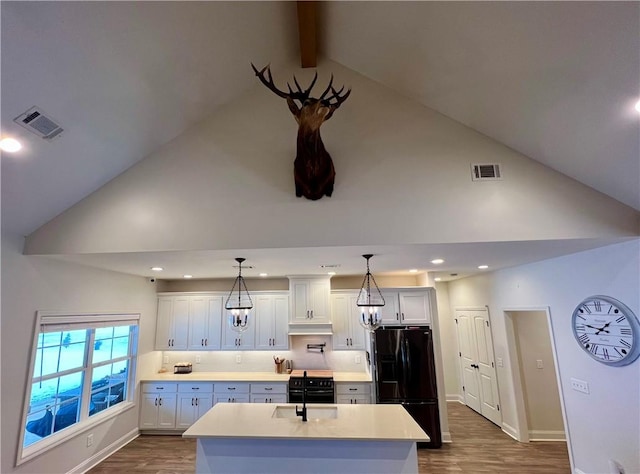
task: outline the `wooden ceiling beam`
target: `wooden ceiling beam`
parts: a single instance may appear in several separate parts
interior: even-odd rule
[[[316,22],[316,1],[297,1],[298,24],[301,62],[301,66],[304,68],[317,66],[317,45]]]

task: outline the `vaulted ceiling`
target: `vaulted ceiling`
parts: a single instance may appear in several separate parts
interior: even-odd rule
[[[296,61],[299,56],[296,2],[1,2],[2,29],[2,135],[18,137],[25,146],[19,154],[2,153],[2,230],[26,236],[213,112],[257,85],[249,63],[278,65]],[[484,134],[631,207],[640,210],[640,115],[633,107],[640,98],[640,2],[329,2],[318,4],[319,55],[339,63]],[[34,105],[51,115],[66,131],[49,143],[13,123],[13,119]]]

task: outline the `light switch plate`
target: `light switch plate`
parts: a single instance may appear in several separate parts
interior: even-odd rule
[[[196,355],[195,358],[195,362],[196,364],[200,364],[201,362],[201,357],[200,355]]]
[[[503,359],[499,357],[496,360],[497,366],[499,367],[503,367]]]
[[[163,359],[163,363],[166,364],[170,363],[169,362],[169,356],[167,355],[165,355]]]
[[[541,360],[536,360],[536,366],[538,369],[542,369],[543,367],[543,361]]]
[[[242,360],[241,355],[236,355],[236,363],[239,364],[240,364]]]
[[[573,378],[571,378],[571,387],[573,390],[587,394],[590,394],[589,389],[588,382],[579,379]]]

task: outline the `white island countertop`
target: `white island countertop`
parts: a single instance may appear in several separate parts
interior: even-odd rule
[[[316,407],[322,410],[336,408],[336,418],[315,419],[310,416],[308,422],[303,422],[300,417],[290,418],[279,418],[274,416],[277,409],[295,408],[295,404],[219,403],[207,412],[183,433],[183,437],[205,439],[217,438],[236,439],[267,439],[357,441],[404,441],[423,442],[431,440],[402,406],[393,404],[330,405],[324,404],[307,404],[310,413]]]
[[[280,374],[273,372],[194,372],[187,374],[175,374],[171,372],[165,372],[142,378],[140,382],[153,382],[168,381],[177,382],[181,381],[220,382],[288,382],[290,375],[285,373]],[[333,372],[333,377],[335,382],[372,382],[371,375],[365,372]]]

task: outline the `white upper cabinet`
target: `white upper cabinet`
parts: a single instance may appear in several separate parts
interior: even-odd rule
[[[331,296],[331,306],[333,325],[333,350],[365,350],[365,336],[366,332],[359,322],[361,311],[357,306],[357,293],[333,293]]]
[[[222,349],[229,350],[249,350],[254,349],[256,328],[255,307],[255,302],[254,307],[250,312],[251,315],[247,326],[245,330],[241,332],[236,332],[229,326],[228,319],[229,311],[224,312],[222,324]]]
[[[189,304],[189,300],[187,296],[164,296],[159,298],[158,303],[157,323],[156,332],[156,350],[185,350],[188,346]]]
[[[158,297],[158,306],[156,336],[156,350],[214,350],[220,348],[222,305],[222,296],[202,295],[165,295]]]
[[[288,335],[289,307],[289,298],[287,294],[265,294],[254,297],[254,319],[256,326],[256,339],[255,348],[265,350],[274,349],[287,350],[289,346]]]
[[[325,324],[331,322],[330,307],[330,279],[326,277],[312,277],[298,278],[291,277],[290,282],[291,308],[292,308],[290,322],[297,324]]]
[[[385,306],[380,308],[383,325],[423,325],[430,324],[432,320],[431,315],[431,304],[433,290],[431,287],[417,290],[380,290],[385,300]]]
[[[189,301],[190,305],[189,310],[189,341],[188,348],[194,350],[215,350],[220,349],[222,316],[223,312],[223,296],[204,296],[190,296]]]
[[[401,324],[400,319],[400,312],[398,291],[388,290],[381,290],[385,303],[384,307],[377,308],[380,312],[382,323],[384,325],[394,325]]]

